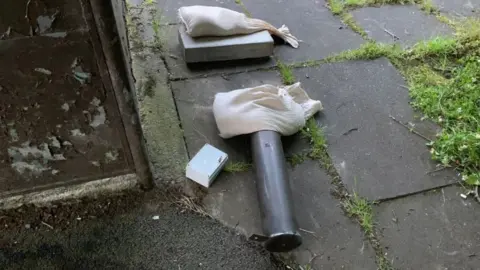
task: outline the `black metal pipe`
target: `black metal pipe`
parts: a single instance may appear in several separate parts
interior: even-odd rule
[[[253,158],[256,174],[256,179],[257,193],[261,211],[263,230],[268,238],[265,242],[265,248],[271,252],[287,252],[292,250],[301,245],[302,239],[299,233],[297,223],[293,211],[293,205],[291,192],[280,134],[274,131],[259,131],[251,135]]]

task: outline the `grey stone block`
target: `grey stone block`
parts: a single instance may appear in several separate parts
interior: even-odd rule
[[[268,68],[276,65],[273,57],[255,58],[226,61],[192,63],[188,64],[184,61],[183,54],[183,50],[178,38],[178,25],[168,25],[170,26],[161,27],[161,31],[165,38],[164,39],[166,42],[165,46],[166,51],[165,56],[166,63],[169,70],[171,80],[172,79],[177,79],[199,77],[207,75],[222,74],[245,72],[252,70],[263,68]]]
[[[274,41],[267,30],[246,35],[240,35],[224,37],[213,37],[191,38],[186,32],[184,26],[179,26],[179,43],[183,50],[184,61],[188,63],[207,62],[220,61],[267,57],[273,55]]]

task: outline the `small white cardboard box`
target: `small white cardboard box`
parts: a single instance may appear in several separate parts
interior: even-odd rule
[[[192,159],[188,164],[186,168],[186,177],[208,188],[223,168],[228,160],[228,155],[214,147],[209,144],[205,144],[199,151]]]

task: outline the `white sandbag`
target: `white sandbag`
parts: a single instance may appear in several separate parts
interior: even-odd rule
[[[278,29],[263,20],[248,18],[245,14],[224,8],[209,6],[201,6],[197,5],[193,6],[181,7],[178,11],[178,15],[180,19],[186,27],[186,31],[191,37],[214,36],[226,36],[242,34],[248,34],[264,30],[268,30],[270,34],[280,37],[293,47],[298,48],[298,40],[294,36],[290,34],[288,27],[284,25]]]
[[[321,102],[317,100],[312,100],[302,88],[299,82],[290,86],[278,87],[271,85],[263,85],[256,87],[236,90],[216,94],[213,105],[213,112],[216,123],[222,138],[228,138],[243,134],[247,134],[263,130],[271,130],[276,131],[285,136],[293,135],[305,126],[306,120],[319,111],[323,109]]]

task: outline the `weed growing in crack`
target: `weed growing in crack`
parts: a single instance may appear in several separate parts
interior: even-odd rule
[[[434,14],[438,13],[438,8],[433,4],[432,0],[423,0],[419,2],[420,7],[425,13],[430,14]]]
[[[367,236],[372,236],[374,227],[373,220],[373,214],[372,203],[365,199],[358,196],[355,191],[352,196],[343,202],[342,204],[347,214],[351,217],[356,217],[364,231]]]
[[[359,26],[355,21],[351,14],[347,13],[344,13],[341,17],[342,21],[353,31],[357,33],[365,39],[368,39],[368,36],[364,29]]]
[[[305,127],[301,130],[301,134],[305,137],[309,139],[311,147],[310,153],[308,155],[311,159],[320,160],[323,165],[327,164],[329,159],[327,151],[326,152],[327,143],[323,129],[317,125],[316,121],[314,117],[313,117],[306,121]]]
[[[394,269],[391,263],[385,258],[387,257],[382,256],[377,259],[378,270],[394,270]]]
[[[307,157],[306,155],[302,154],[294,154],[288,157],[287,156],[287,161],[289,162],[292,167],[293,165],[293,167],[303,163]]]
[[[333,14],[336,15],[340,15],[343,13],[344,9],[344,4],[339,0],[328,0],[328,6]]]
[[[233,173],[243,172],[248,171],[251,167],[252,169],[252,164],[244,162],[228,162],[225,166],[223,170],[226,172]]]
[[[286,65],[279,60],[277,58],[277,66],[281,76],[283,84],[288,85],[295,83],[295,76],[294,76],[292,68],[290,66]]]
[[[157,2],[153,0],[148,0],[143,3],[143,4],[149,12],[150,18],[153,34],[153,47],[161,51],[165,48],[165,35],[163,31],[162,32],[161,22],[163,18],[162,13],[156,6]]]
[[[395,59],[401,56],[402,51],[400,47],[396,45],[391,45],[383,44],[371,41],[361,45],[359,49],[345,51],[337,55],[332,56],[327,58],[324,62],[335,62],[349,60],[371,60],[376,59],[382,57],[387,57],[390,59]]]
[[[418,4],[427,11],[430,8],[432,11],[434,8],[433,4],[431,4],[431,0],[328,0],[328,5],[331,11],[335,15],[340,15],[344,12],[350,10],[363,7],[371,6],[394,5]]]
[[[420,42],[415,45],[409,50],[405,54],[408,60],[420,59],[424,59],[428,57],[442,57],[448,55],[455,55],[457,51],[457,40],[453,38],[441,37],[437,37],[430,40]]]

